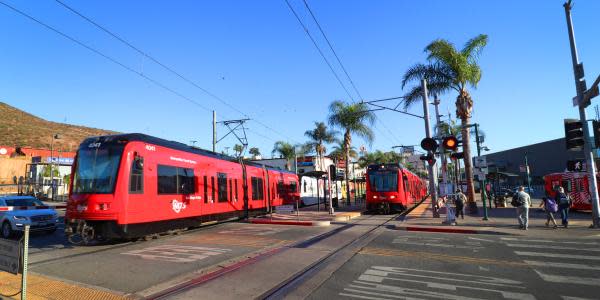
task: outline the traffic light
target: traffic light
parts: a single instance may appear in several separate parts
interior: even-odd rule
[[[432,138],[424,138],[421,142],[420,144],[423,149],[429,152],[434,152],[438,147],[438,145],[436,141]]]
[[[458,139],[454,136],[448,136],[443,139],[442,144],[444,148],[452,151],[456,151],[458,146]]]
[[[569,150],[573,149],[576,150],[581,150],[584,144],[584,136],[583,131],[582,124],[579,120],[575,119],[565,119],[564,122],[565,133],[566,149]]]
[[[454,160],[463,159],[464,157],[464,153],[462,152],[455,152],[457,153],[452,153],[450,156],[451,159]]]
[[[329,171],[331,178],[333,178],[337,177],[336,168],[336,166],[332,164],[332,165],[329,166]]]
[[[592,124],[593,124],[593,134],[596,148],[600,148],[600,122],[595,120],[594,120]]]
[[[436,161],[434,154],[431,152],[429,152],[425,155],[420,156],[420,160],[426,161],[430,164],[428,165],[433,165]]]

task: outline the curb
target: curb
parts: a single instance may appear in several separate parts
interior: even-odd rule
[[[296,221],[274,220],[252,219],[249,223],[256,224],[262,224],[283,225],[308,226],[330,226],[332,222],[328,221]]]
[[[395,229],[402,230],[418,232],[429,232],[446,233],[469,234],[480,234],[503,235],[514,235],[510,233],[496,231],[486,230],[481,230],[460,228],[450,227],[438,227],[416,226],[396,226]]]
[[[338,222],[350,221],[352,219],[362,216],[362,213],[360,212],[344,212],[346,213],[341,213],[333,219],[333,221]]]

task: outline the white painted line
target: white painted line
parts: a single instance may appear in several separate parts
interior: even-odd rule
[[[562,259],[570,258],[577,259],[592,260],[596,260],[600,261],[600,257],[597,257],[585,255],[561,254],[555,253],[530,252],[522,251],[521,251],[515,251],[516,255],[531,256],[549,257],[556,258],[564,258]]]
[[[386,298],[371,297],[365,296],[355,295],[351,294],[341,293],[338,295],[345,296],[355,298],[363,299],[380,300],[390,300],[392,299]]]
[[[377,270],[369,269],[362,274],[359,278],[359,280],[362,280],[381,283],[384,279],[398,281],[407,281],[403,278],[396,278],[388,277],[389,273],[405,277],[412,277],[434,279],[438,279],[439,282],[446,281],[458,282],[465,283],[473,283],[507,287],[512,287],[512,284],[507,284],[491,282],[486,282],[496,280],[496,278],[488,277],[493,279],[491,280],[489,279],[477,281],[478,280],[467,280],[445,277],[440,277],[428,275],[419,275],[411,273],[397,272],[393,272]],[[502,282],[502,279],[498,279],[498,281]],[[482,275],[477,277],[483,277]]]
[[[570,296],[560,296],[565,300],[594,300],[596,299],[588,298],[576,297]]]
[[[524,260],[525,263],[532,266],[544,267],[557,268],[573,269],[584,270],[600,270],[600,266],[591,266],[582,264],[564,263],[549,262]]]
[[[395,267],[377,266],[371,266],[372,269],[384,271],[397,274],[403,274],[407,271],[414,273],[420,272],[421,273],[426,273],[443,275],[447,275],[447,277],[455,278],[458,277],[471,278],[471,282],[474,280],[478,280],[482,282],[489,282],[503,284],[517,285],[522,284],[522,282],[509,279],[500,278],[488,276],[484,276],[464,274],[459,274],[451,272],[446,272],[425,270],[406,268]]]
[[[395,244],[412,245],[422,246],[437,247],[446,248],[467,249],[481,249],[484,247],[468,246],[455,245],[447,244],[438,244],[428,243],[418,242],[414,242],[398,241],[394,240],[391,242]]]
[[[541,245],[516,244],[505,244],[510,247],[525,248],[549,249],[564,250],[588,251],[598,252],[600,252],[600,248],[578,248],[561,246]]]
[[[350,288],[344,288],[344,290],[348,291],[394,298],[400,298],[404,299],[409,297],[382,293],[377,292],[389,292],[399,294],[401,295],[418,296],[433,298],[455,300],[479,300],[482,298],[473,298],[455,295],[451,295],[446,293],[440,293],[432,291],[423,290],[393,286],[381,284],[375,285],[372,287],[358,285],[354,284],[349,284]],[[377,291],[375,292],[369,292],[371,291]]]
[[[575,276],[568,276],[556,275],[546,274],[541,272],[537,270],[534,270],[542,279],[549,282],[560,283],[568,283],[569,285],[576,284],[596,286],[596,287],[600,286],[600,278],[581,277]]]
[[[600,245],[600,243],[592,242],[569,241],[564,241],[544,240],[527,240],[515,238],[506,237],[502,237],[501,240],[512,241],[526,242],[529,243],[535,242],[544,243],[563,244],[567,244],[586,245]]]
[[[492,242],[492,243],[496,241],[486,239],[471,237],[467,237],[472,240],[483,241],[488,242]]]

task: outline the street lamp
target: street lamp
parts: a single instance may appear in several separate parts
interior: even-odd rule
[[[50,160],[51,158],[50,165],[51,184],[52,196],[52,201],[56,200],[55,199],[55,195],[56,191],[54,180],[54,171],[53,166],[54,162],[53,151],[53,144],[55,139],[60,139],[60,135],[57,133],[52,136],[51,145],[51,153]]]

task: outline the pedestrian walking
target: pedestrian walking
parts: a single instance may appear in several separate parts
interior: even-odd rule
[[[464,204],[466,201],[467,200],[465,194],[463,194],[461,190],[456,190],[455,204],[456,209],[455,216],[457,220],[460,214],[462,220],[463,218],[464,220]]]
[[[568,221],[569,209],[571,205],[571,199],[565,192],[563,187],[559,187],[555,197],[555,201],[558,205],[558,210],[559,210],[561,214],[562,224],[564,228],[568,228]]]
[[[555,200],[550,197],[547,194],[542,200],[539,207],[543,207],[543,208],[546,213],[547,222],[545,223],[546,227],[549,227],[551,221],[553,224],[553,228],[555,229],[558,227],[553,214],[558,211],[558,206]]]
[[[516,205],[517,216],[520,228],[520,229],[524,230],[528,230],[528,218],[529,208],[531,205],[531,199],[529,195],[524,191],[524,187],[520,186],[517,192],[514,197],[514,201]]]

